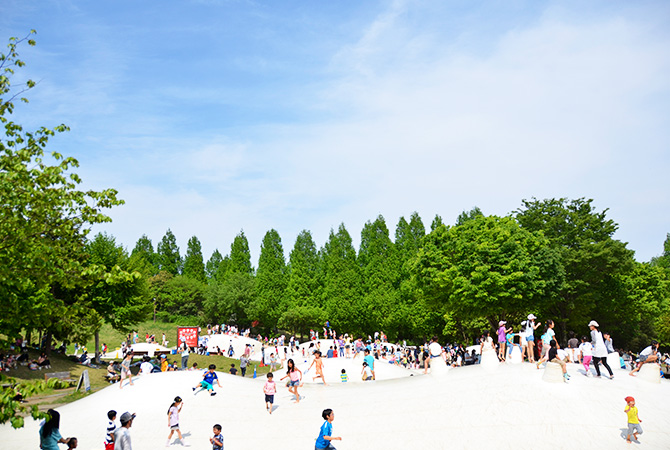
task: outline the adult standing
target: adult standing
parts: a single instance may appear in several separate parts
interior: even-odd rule
[[[521,358],[521,362],[523,362],[528,352],[528,356],[530,362],[530,355],[528,351],[527,353],[527,342],[526,337],[527,333],[526,328],[527,321],[525,320],[520,323],[520,330],[518,334],[519,338],[519,341],[522,353]]]
[[[428,346],[428,350],[430,359],[431,375],[442,371],[442,373],[446,372],[446,361],[442,358],[443,350],[440,344],[439,344],[437,336],[433,336],[431,342]]]
[[[136,416],[135,414],[131,414],[128,412],[124,412],[121,416],[120,420],[121,426],[114,433],[115,450],[132,450],[131,437],[130,439],[129,429],[132,425],[133,421]]]
[[[613,379],[613,373],[607,362],[607,351],[602,334],[599,330],[599,325],[595,320],[591,320],[588,325],[591,330],[591,342],[593,346],[593,363],[596,369],[597,377],[601,376],[599,364],[602,362],[603,366],[608,370],[610,379]]]
[[[48,416],[47,420],[41,425],[39,432],[40,438],[40,448],[43,450],[59,450],[58,444],[61,443],[68,444],[71,438],[64,439],[61,435],[59,430],[60,422],[60,414],[56,411],[50,408],[47,412]]]
[[[182,370],[186,370],[188,366],[189,352],[189,348],[186,342],[184,340],[182,343],[181,362],[181,366]]]
[[[532,313],[527,316],[526,329],[526,336],[528,356],[529,362],[535,362],[534,342],[535,338],[534,333],[537,328],[541,325],[541,322],[535,323],[536,316]]]
[[[572,331],[570,331],[569,334],[570,339],[568,341],[568,353],[570,360],[570,362],[575,363],[579,362],[578,354],[579,340],[575,337],[575,333]]]

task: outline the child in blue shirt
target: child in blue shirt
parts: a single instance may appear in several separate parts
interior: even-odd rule
[[[330,450],[336,450],[331,441],[336,440],[342,440],[342,437],[332,437],[332,423],[334,419],[334,412],[330,409],[326,409],[322,412],[322,416],[325,421],[323,425],[321,426],[319,434],[315,444],[315,450],[321,450],[325,449]]]
[[[222,438],[221,432],[222,428],[220,424],[215,424],[213,427],[213,431],[214,435],[211,439],[210,437],[210,442],[212,445],[212,449],[215,450],[223,450],[224,446],[223,445],[223,436]]]
[[[221,387],[217,374],[215,372],[216,367],[214,364],[210,364],[207,372],[204,373],[202,382],[197,383],[199,384],[191,389],[196,393],[200,391],[196,391],[197,388],[201,388],[200,390],[206,389],[210,394],[212,396],[216,395],[213,389],[213,383],[215,379],[218,386]]]

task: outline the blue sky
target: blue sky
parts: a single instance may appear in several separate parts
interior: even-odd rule
[[[344,222],[357,245],[363,223],[383,214],[393,235],[399,217],[418,211],[428,229],[436,213],[452,224],[460,212],[478,206],[487,214],[504,215],[520,207],[522,198],[590,198],[620,226],[616,237],[628,243],[642,262],[660,253],[670,226],[670,15],[669,2],[415,1],[376,2],[128,1],[4,1],[0,3],[0,37],[21,36],[36,28],[37,47],[19,49],[28,66],[18,75],[40,81],[29,94],[30,104],[18,107],[14,119],[29,128],[67,124],[72,130],[51,140],[50,149],[78,158],[85,188],[117,188],[126,204],[110,211],[113,223],[95,229],[111,233],[130,250],[143,233],[156,245],[169,227],[175,234],[183,254],[190,236],[199,236],[206,260],[215,248],[226,254],[235,235],[244,229],[256,264],[263,235],[272,227],[280,233],[287,256],[300,230],[309,229],[320,247],[331,229]]]

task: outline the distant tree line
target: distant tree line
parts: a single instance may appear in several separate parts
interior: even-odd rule
[[[588,320],[595,318],[612,335],[617,346],[638,348],[652,338],[670,339],[670,235],[666,241],[663,254],[648,263],[637,262],[625,243],[613,238],[617,225],[587,199],[524,200],[521,207],[506,217],[486,216],[478,207],[461,214],[454,225],[445,225],[439,215],[434,218],[428,233],[418,213],[398,219],[393,239],[383,216],[363,225],[358,252],[353,245],[351,236],[344,224],[331,231],[325,244],[318,249],[309,230],[301,231],[287,257],[278,231],[271,229],[263,237],[257,269],[252,266],[247,238],[242,230],[234,239],[225,257],[216,249],[205,264],[199,239],[193,235],[182,258],[174,235],[169,229],[155,248],[147,236],[140,237],[129,258],[143,268],[156,314],[160,319],[194,324],[230,323],[262,333],[305,333],[311,328],[319,328],[327,319],[337,331],[366,335],[381,329],[392,339],[419,341],[435,334],[450,341],[471,342],[484,330],[495,328],[500,319],[517,326],[531,311],[543,320],[554,319],[560,340],[566,341],[568,332],[586,333]]]

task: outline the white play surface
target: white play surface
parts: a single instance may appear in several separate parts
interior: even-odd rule
[[[247,379],[219,373],[222,388],[215,387],[218,395],[211,397],[203,391],[194,397],[191,388],[202,378],[199,372],[166,372],[135,378],[135,386],[113,385],[74,403],[60,407],[62,436],[78,436],[80,449],[102,449],[107,410],[137,412],[137,417],[131,430],[134,450],[152,450],[164,448],[168,432],[166,413],[174,396],[179,395],[185,399],[179,423],[187,443],[192,449],[212,449],[208,439],[215,423],[222,424],[226,449],[312,449],[322,421],[321,410],[331,407],[335,412],[334,435],[344,437],[334,445],[339,449],[373,450],[378,449],[604,449],[629,448],[670,449],[670,381],[654,383],[629,376],[626,371],[615,370],[615,380],[584,377],[581,366],[568,364],[572,379],[568,384],[542,381],[543,371],[530,364],[477,365],[453,369],[442,368],[431,376],[378,362],[376,366],[380,381],[360,383],[360,358],[353,361],[338,358],[324,360],[327,387],[311,381],[314,368],[306,376],[306,384],[298,390],[304,398],[297,405],[282,383],[278,383],[274,412],[271,416],[265,410],[262,388],[265,378]],[[14,430],[7,425],[0,427],[0,448],[16,450],[39,449],[38,423],[29,420],[24,429]],[[626,426],[625,397],[630,395],[636,398],[644,433],[640,437],[641,444],[627,445],[621,435]],[[345,366],[351,382],[344,384],[339,381],[339,368]],[[169,448],[182,448],[178,442]],[[277,373],[276,380],[285,374]]]

